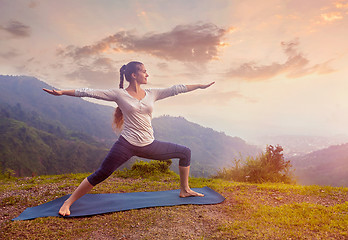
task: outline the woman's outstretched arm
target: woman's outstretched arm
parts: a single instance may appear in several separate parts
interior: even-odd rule
[[[157,89],[152,89],[153,92],[154,90],[156,97],[156,101],[159,100],[172,96],[174,96],[180,93],[189,92],[198,89],[204,89],[210,86],[216,82],[211,82],[213,83],[205,84],[187,85],[175,85],[171,87],[167,88]]]
[[[215,83],[216,82],[212,82],[208,84],[202,84],[190,85],[186,85],[187,91],[187,92],[192,91],[198,89],[204,89],[209,87]]]
[[[75,96],[75,90],[51,90],[43,88],[44,91],[50,94],[57,96],[65,95],[70,96]]]
[[[51,90],[43,88],[43,90],[50,94],[57,96],[65,95],[69,96],[80,97],[87,97],[99,99],[109,101],[116,101],[117,103],[118,96],[120,89],[112,89],[102,90],[98,89],[80,88],[73,90]]]

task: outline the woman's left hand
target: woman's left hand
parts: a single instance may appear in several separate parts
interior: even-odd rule
[[[209,87],[215,83],[216,82],[212,82],[210,83],[205,85],[201,85],[200,87],[201,89],[205,89]]]
[[[190,85],[186,85],[188,93],[190,91],[192,91],[198,89],[205,89],[209,87],[215,83],[216,82],[212,82],[208,84],[200,84]]]

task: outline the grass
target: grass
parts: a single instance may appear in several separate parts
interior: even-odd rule
[[[113,213],[81,218],[62,218],[52,217],[42,218],[26,221],[11,221],[11,219],[18,216],[25,208],[35,206],[71,193],[84,178],[90,174],[71,174],[5,179],[0,180],[0,206],[2,210],[0,222],[0,239],[348,239],[348,188],[341,188],[317,186],[305,186],[276,183],[251,184],[247,183],[232,182],[219,179],[191,178],[190,183],[192,188],[208,186],[227,198],[222,204],[212,205],[192,205],[150,208]],[[116,172],[109,179],[95,187],[91,193],[104,193],[171,190],[179,188],[179,177],[171,172],[144,178],[139,176],[128,177],[123,173]]]
[[[264,237],[276,239],[317,239],[319,238],[326,239],[331,237],[332,239],[348,237],[347,233],[348,219],[346,214],[343,210],[348,208],[348,203],[327,207],[316,204],[304,203],[294,203],[292,204],[286,204],[275,207],[264,205],[260,205],[253,209],[247,214],[248,218],[235,221],[229,221],[220,226],[220,232],[226,236],[230,234],[234,234],[251,239]],[[248,210],[244,209],[244,213],[248,213]]]

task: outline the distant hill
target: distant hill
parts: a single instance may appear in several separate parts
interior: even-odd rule
[[[115,134],[112,130],[111,126],[112,116],[114,108],[89,102],[79,98],[74,98],[66,96],[56,97],[51,96],[43,91],[42,88],[53,88],[53,87],[33,77],[21,76],[8,76],[0,75],[0,104],[6,104],[12,106],[19,106],[22,111],[35,113],[45,120],[47,120],[59,125],[60,124],[73,131],[83,132],[96,138],[100,141],[105,141],[110,145],[116,138]]]
[[[194,123],[187,121],[184,117],[179,117],[161,116],[163,117],[153,119],[153,125],[156,139],[166,141],[174,142],[189,147],[192,153],[192,174],[196,176],[209,176],[216,173],[217,170],[230,165],[235,158],[251,156],[257,156],[262,150],[252,145],[247,144],[245,141],[238,137],[232,137],[220,132],[215,131],[210,128],[206,128]]]
[[[60,137],[55,134],[50,133],[28,126],[26,123],[8,118],[0,117],[0,171],[4,172],[8,169],[14,170],[17,176],[27,176],[52,174],[71,173],[88,172],[97,168],[108,151],[108,149],[98,144],[93,144],[82,141],[77,138],[72,136]]]
[[[337,145],[326,148],[321,150],[315,151],[309,154],[303,156],[290,158],[292,164],[295,170],[295,175],[297,176],[299,184],[310,185],[315,184],[319,185],[342,186],[348,186],[348,143],[345,144]]]
[[[15,125],[20,124],[27,133],[39,132],[55,137],[55,141],[71,141],[71,149],[78,143],[72,143],[72,139],[97,147],[96,152],[101,148],[109,147],[117,138],[111,127],[112,116],[114,108],[89,102],[82,99],[69,97],[53,97],[44,92],[41,88],[53,88],[45,83],[33,77],[19,76],[0,76],[0,116],[5,123],[2,127],[8,136],[8,121],[14,124],[13,120],[17,121]],[[248,144],[240,138],[228,136],[224,134],[188,121],[183,118],[165,116],[153,119],[155,135],[158,140],[174,142],[190,147],[192,151],[192,175],[197,176],[208,176],[215,173],[218,169],[230,164],[235,157],[255,155],[262,151],[254,146]],[[41,142],[36,140],[37,145],[22,149],[17,148],[7,153],[6,158],[2,157],[1,161],[4,167],[15,166],[17,174],[26,175],[31,172],[43,173],[42,171],[26,170],[18,170],[21,163],[7,163],[24,158],[17,158],[17,151],[22,151],[24,156],[26,151],[39,149]],[[19,132],[10,138],[14,141],[20,141],[20,145],[25,145],[25,140],[19,136]],[[1,138],[2,149],[12,149],[8,141]],[[95,163],[84,168],[87,172],[95,170]],[[70,170],[75,173],[81,164],[75,164],[76,168],[71,166]],[[177,161],[173,161],[173,170],[177,170]],[[27,154],[33,158],[37,162],[37,155]],[[52,161],[65,161],[59,158],[52,158]],[[81,159],[74,160],[70,159],[72,165],[74,161],[81,161]],[[60,155],[67,160],[70,156]],[[94,161],[99,164],[101,160],[99,158]],[[85,156],[86,148],[80,158]],[[60,169],[57,173],[67,172]],[[30,135],[27,139],[36,138]],[[68,151],[62,147],[61,151]]]

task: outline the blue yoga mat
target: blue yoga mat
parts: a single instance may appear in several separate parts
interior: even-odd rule
[[[113,212],[152,207],[169,206],[193,204],[201,205],[206,204],[217,204],[223,202],[225,198],[221,195],[208,187],[201,188],[193,188],[192,190],[202,193],[206,196],[202,197],[195,197],[179,198],[179,190],[175,190],[151,192],[114,193],[110,194],[86,194],[75,202],[70,208],[71,215],[67,217],[81,217]],[[33,207],[25,209],[17,218],[11,220],[27,220],[41,217],[56,216],[60,216],[58,212],[62,204],[71,195],[67,195],[46,203]]]

